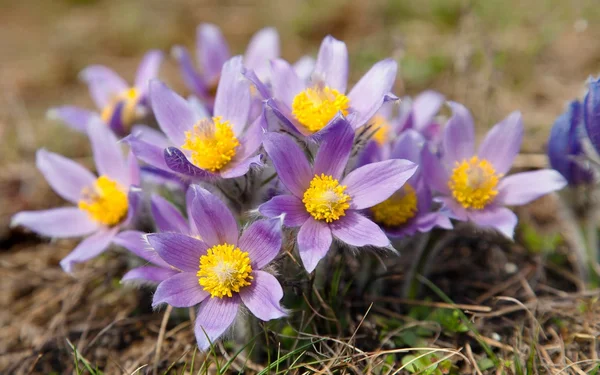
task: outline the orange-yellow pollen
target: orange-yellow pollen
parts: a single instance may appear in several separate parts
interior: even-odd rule
[[[233,245],[225,243],[225,244],[216,245],[207,250],[207,254],[200,257],[199,266],[199,270],[197,273],[199,283],[205,291],[211,294],[211,298],[214,297],[222,298],[226,296],[231,298],[233,292],[238,293],[242,287],[251,285],[252,275],[251,277],[252,270],[249,253],[241,250]]]
[[[396,227],[405,223],[414,217],[418,210],[418,199],[415,189],[409,184],[405,184],[402,188],[395,192],[391,197],[380,203],[370,208],[374,221],[386,227]]]
[[[303,202],[307,211],[317,220],[323,220],[326,222],[331,222],[336,220],[345,215],[345,211],[349,208],[351,197],[345,193],[347,186],[339,184],[338,180],[329,175],[322,174],[316,176],[311,180],[309,188],[304,193],[302,202]]]
[[[476,155],[470,159],[457,162],[450,177],[448,184],[454,198],[457,201],[465,208],[479,210],[484,208],[491,203],[498,193],[497,188],[498,183],[502,175],[497,174],[492,164],[488,161],[484,159],[480,160]]]
[[[123,124],[130,125],[137,119],[138,115],[137,109],[140,98],[140,94],[136,88],[130,88],[119,95],[118,95],[102,110],[101,117],[104,122],[108,124],[114,115],[119,105],[122,105],[121,112],[121,120]]]
[[[193,130],[185,132],[186,140],[180,148],[191,151],[191,159],[192,163],[200,168],[213,172],[219,171],[231,161],[236,154],[236,149],[240,144],[233,131],[232,127],[228,121],[222,121],[221,117],[213,117],[212,120],[205,119],[194,125]]]
[[[105,176],[100,176],[91,188],[85,188],[82,192],[82,197],[78,204],[79,209],[87,212],[92,219],[102,224],[109,226],[113,226],[119,223],[126,216],[128,209],[128,200],[126,192],[117,182]]]
[[[350,104],[348,97],[336,90],[326,87],[320,87],[308,88],[296,95],[293,100],[292,105],[292,113],[297,120],[312,133],[317,132],[327,125],[332,118],[339,112],[347,117]]]

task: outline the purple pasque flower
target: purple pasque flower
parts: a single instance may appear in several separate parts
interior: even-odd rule
[[[241,55],[225,63],[217,92],[213,117],[204,117],[187,101],[156,79],[150,83],[150,96],[154,112],[160,127],[168,139],[161,138],[146,131],[146,140],[131,136],[127,140],[137,157],[155,167],[197,179],[226,178],[234,178],[246,174],[251,166],[261,164],[261,155],[255,155],[260,146],[263,129],[263,116],[250,119],[251,97],[248,80],[241,75],[242,65]]]
[[[179,63],[184,82],[192,92],[212,107],[213,102],[223,66],[231,57],[229,46],[220,29],[215,25],[206,23],[198,25],[197,32],[197,39],[196,54],[201,67],[201,71],[197,70],[189,53],[185,47],[177,46],[173,47],[173,55]],[[272,26],[260,30],[253,36],[249,43],[243,58],[244,67],[253,71],[262,82],[267,82],[269,75],[269,60],[280,56],[280,44],[278,32]]]
[[[447,229],[452,229],[452,224],[447,214],[438,210],[433,210],[433,202],[431,192],[425,181],[422,169],[418,169],[406,182],[403,186],[384,201],[365,210],[368,217],[381,226],[387,235],[391,237],[403,237],[413,235],[417,232],[427,232],[436,227]],[[408,129],[399,136],[389,156],[392,159],[403,159],[411,161],[418,165],[421,163],[422,148],[427,147],[425,138],[415,130]]]
[[[514,112],[490,129],[476,153],[474,146],[475,137],[473,120],[469,111],[461,104],[450,102],[453,114],[446,125],[442,142],[443,154],[441,160],[426,150],[423,154],[423,172],[431,187],[442,195],[436,199],[449,209],[455,219],[462,221],[470,221],[479,226],[494,228],[511,239],[517,222],[517,216],[505,205],[524,205],[546,194],[563,188],[567,182],[557,171],[550,169],[519,173],[506,177],[519,150],[524,132],[520,112]]]
[[[416,96],[414,100],[407,98],[403,99],[403,105],[399,114],[397,133],[399,134],[404,131],[409,129],[413,129],[420,133],[430,142],[437,145],[441,139],[441,127],[434,119],[444,103],[445,97],[441,94],[431,90],[427,90]]]
[[[127,272],[122,278],[122,282],[138,281],[153,283],[158,283],[174,275],[179,272],[163,260],[153,248],[151,248],[145,238],[146,233],[140,231],[130,230],[119,233],[114,239],[114,243],[125,248],[148,262],[150,264],[135,268]],[[158,195],[154,195],[151,199],[151,210],[154,221],[159,232],[166,233],[178,233],[183,234],[197,238],[200,236],[193,221],[185,218],[179,210],[175,206],[165,199]],[[186,201],[191,202],[195,194],[194,189],[189,187],[186,196]],[[187,217],[191,217],[191,204],[187,204]]]
[[[289,137],[279,133],[265,133],[263,144],[274,165],[279,178],[291,194],[276,196],[259,207],[259,212],[266,217],[277,217],[284,214],[284,225],[291,227],[300,227],[297,239],[300,256],[307,271],[312,272],[318,263],[327,253],[334,237],[351,246],[369,246],[385,247],[390,245],[390,241],[379,227],[372,221],[360,214],[360,210],[369,208],[385,200],[402,186],[414,173],[417,168],[415,164],[406,160],[388,160],[363,166],[342,177],[350,155],[355,133],[344,117],[338,116],[332,122],[322,136],[322,141],[312,167],[298,145]]]
[[[279,59],[271,60],[271,77],[273,98],[267,101],[267,105],[279,121],[298,133],[307,136],[318,134],[340,113],[345,116],[353,129],[357,129],[367,123],[375,114],[384,102],[396,97],[390,94],[396,76],[397,64],[393,59],[382,60],[374,65],[358,82],[347,95],[346,90],[348,75],[348,52],[345,44],[328,35],[322,42],[310,83],[303,80],[286,61]]]
[[[594,182],[595,178],[594,170],[584,161],[585,155],[583,144],[586,137],[585,129],[582,119],[582,104],[578,101],[572,101],[566,111],[557,118],[552,128],[548,142],[548,148],[547,152],[551,166],[565,177],[571,186],[575,186],[583,184],[590,184]]]
[[[133,86],[129,85],[124,79],[108,67],[97,65],[89,66],[80,73],[80,77],[88,84],[91,96],[100,112],[101,119],[106,124],[117,134],[122,136],[129,132],[129,127],[137,120],[143,117],[151,110],[147,100],[148,82],[156,77],[163,59],[163,53],[154,49],[145,54],[138,68]],[[79,131],[85,132],[88,123],[98,116],[97,112],[92,111],[75,106],[64,106],[51,109],[48,113],[49,117],[59,119],[72,128]]]
[[[596,79],[590,77],[588,84],[588,91],[585,96],[583,102],[583,121],[589,138],[597,153],[600,153],[600,78]]]
[[[163,260],[173,267],[182,271],[160,283],[154,295],[153,307],[165,303],[175,307],[189,307],[200,304],[195,324],[195,332],[199,348],[205,350],[231,326],[243,304],[255,316],[264,321],[283,317],[286,313],[279,302],[283,296],[282,287],[273,275],[263,270],[279,253],[282,243],[281,218],[258,220],[251,224],[240,234],[237,222],[227,206],[218,198],[206,190],[198,186],[193,186],[194,192],[190,210],[191,216],[198,233],[198,237],[177,233],[160,233],[147,235],[147,241]]]
[[[58,238],[87,236],[75,249],[59,263],[66,272],[71,272],[74,264],[83,262],[95,257],[107,249],[117,233],[132,222],[140,201],[139,178],[139,168],[136,160],[130,153],[129,158],[125,158],[115,135],[98,121],[92,121],[88,126],[88,135],[91,143],[94,159],[99,177],[95,176],[85,168],[69,159],[42,149],[37,152],[36,161],[37,166],[55,192],[76,206],[58,208],[40,211],[26,211],[16,214],[12,220],[12,225],[21,225],[41,235]]]

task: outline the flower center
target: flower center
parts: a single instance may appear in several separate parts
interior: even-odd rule
[[[311,180],[309,188],[305,191],[302,201],[305,205],[306,210],[317,220],[324,220],[328,222],[334,221],[345,215],[345,210],[349,208],[350,196],[344,193],[347,187],[339,184],[338,180],[329,175],[322,174],[316,176]]]
[[[199,283],[205,291],[210,293],[212,297],[222,298],[225,296],[232,297],[232,292],[239,292],[241,288],[250,285],[253,278],[251,275],[252,269],[248,252],[244,252],[233,245],[225,244],[216,245],[207,250],[207,254],[200,257],[198,276]]]
[[[496,188],[498,184],[501,175],[497,174],[492,164],[488,161],[484,159],[480,160],[476,155],[469,160],[464,159],[461,163],[457,162],[448,183],[450,189],[455,200],[459,202],[464,208],[470,208],[479,210],[485,208],[495,197],[498,193]]]
[[[417,211],[417,206],[418,200],[417,195],[413,187],[406,183],[402,188],[397,191],[389,198],[371,208],[374,221],[387,227],[396,227],[405,223],[416,215]]]
[[[325,86],[325,87],[308,88],[296,95],[293,100],[292,105],[292,113],[299,122],[303,125],[311,132],[317,132],[327,125],[332,118],[340,111],[344,116],[348,116],[349,102],[349,98],[338,91]]]
[[[128,199],[125,190],[113,180],[105,176],[100,176],[95,182],[92,188],[85,188],[82,192],[82,197],[78,204],[79,209],[87,212],[92,219],[108,226],[112,226],[117,224],[126,216],[128,209]]]
[[[375,129],[373,136],[373,138],[380,146],[385,144],[388,141],[391,127],[387,121],[384,117],[380,115],[376,115],[373,119],[373,129]]]
[[[117,96],[102,110],[101,117],[106,124],[110,123],[110,122],[120,105],[121,107],[121,120],[123,124],[131,124],[137,117],[137,107],[140,98],[140,94],[136,88],[130,88]]]
[[[203,119],[193,127],[193,130],[185,132],[186,141],[180,148],[191,151],[191,159],[192,163],[200,168],[214,172],[218,171],[228,164],[236,154],[236,149],[240,144],[233,131],[232,127],[228,121],[222,121],[220,117],[213,117],[212,121],[208,119]]]

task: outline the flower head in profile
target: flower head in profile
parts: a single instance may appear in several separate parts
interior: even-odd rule
[[[582,107],[581,103],[577,101],[573,101],[569,105],[568,109],[556,119],[551,131],[548,143],[548,155],[551,166],[565,177],[571,186],[575,186],[594,183],[595,175],[591,166],[586,164],[583,143],[586,137],[585,129],[582,119]]]
[[[583,122],[589,138],[597,153],[600,153],[600,78],[596,79],[590,77],[588,84],[588,91],[583,99],[582,112]]]
[[[181,46],[173,47],[173,54],[179,63],[184,82],[193,93],[212,107],[219,82],[222,69],[225,62],[231,58],[230,48],[221,31],[216,25],[204,23],[197,27],[197,40],[196,53],[201,70],[197,69],[187,49]],[[250,41],[243,57],[243,63],[244,67],[253,71],[261,81],[268,82],[269,72],[269,60],[280,56],[280,45],[278,33],[274,28],[269,27],[258,31]]]
[[[515,112],[491,128],[476,153],[474,147],[474,125],[470,112],[461,104],[450,102],[453,113],[445,128],[442,146],[443,154],[440,160],[430,152],[423,152],[423,172],[430,185],[442,196],[437,198],[451,211],[454,218],[463,221],[470,221],[479,226],[495,228],[507,237],[512,238],[518,217],[505,205],[524,205],[546,194],[563,188],[567,182],[556,170],[543,170],[519,173],[506,177],[514,160],[519,151],[523,135],[523,127],[520,113]]]
[[[251,224],[240,234],[237,222],[227,206],[218,198],[203,188],[194,185],[194,195],[190,209],[191,219],[197,229],[198,237],[180,233],[165,233],[151,234],[146,237],[149,244],[165,262],[180,272],[163,281],[158,285],[153,301],[153,307],[165,303],[175,307],[190,307],[199,304],[195,326],[195,331],[199,349],[205,350],[231,326],[243,305],[256,317],[265,321],[282,317],[286,314],[279,302],[283,296],[282,287],[273,275],[263,270],[278,254],[282,243],[281,221],[279,218],[258,220]]]
[[[447,229],[452,229],[451,221],[447,214],[433,208],[432,194],[423,175],[423,170],[419,169],[413,174],[401,188],[392,194],[389,198],[378,204],[365,210],[368,217],[381,226],[389,237],[403,237],[413,235],[417,232],[427,232],[436,227]],[[393,147],[389,159],[403,159],[411,161],[418,165],[421,164],[421,155],[426,144],[425,138],[415,130],[408,129],[399,136]]]
[[[298,144],[289,137],[275,132],[267,133],[264,138],[264,147],[272,161],[279,178],[291,194],[276,196],[259,207],[259,212],[266,217],[277,217],[284,214],[284,225],[291,227],[300,227],[297,239],[300,256],[307,271],[312,272],[318,263],[327,254],[334,237],[342,242],[352,246],[365,246],[388,247],[390,242],[382,230],[373,222],[359,212],[382,202],[403,186],[406,181],[412,176],[417,168],[415,164],[406,160],[388,160],[366,165],[351,172],[344,177],[344,171],[350,155],[354,138],[354,131],[343,117],[336,117],[323,136],[312,167]]]
[[[148,262],[148,264],[132,269],[123,276],[122,282],[128,282],[132,281],[139,282],[158,283],[174,275],[179,272],[163,260],[153,248],[149,246],[145,239],[146,233],[139,231],[130,230],[119,233],[114,240],[115,244],[123,247],[144,260]],[[151,197],[151,210],[154,221],[159,232],[164,233],[178,233],[188,235],[195,238],[201,238],[196,228],[193,220],[189,220],[184,217],[177,207],[157,194]],[[194,187],[189,187],[186,196],[186,201],[191,203],[195,194]],[[192,205],[188,203],[186,216],[190,218]]]
[[[278,59],[271,61],[273,98],[266,103],[279,121],[294,131],[306,136],[312,136],[318,134],[340,113],[347,118],[352,128],[357,129],[365,124],[373,117],[384,102],[394,97],[390,93],[396,77],[397,63],[391,59],[386,59],[375,64],[358,82],[349,93],[346,93],[348,74],[348,54],[346,45],[328,35],[322,42],[310,82],[303,80],[285,60]]]
[[[12,225],[21,225],[41,235],[57,238],[86,237],[72,252],[60,262],[65,271],[71,272],[74,263],[80,263],[95,257],[106,250],[118,232],[133,220],[140,200],[140,190],[135,186],[139,184],[139,169],[134,157],[125,158],[114,134],[106,127],[93,121],[88,126],[88,134],[91,144],[97,171],[100,176],[97,177],[80,165],[69,159],[42,149],[37,152],[36,165],[55,192],[76,206],[37,211],[26,211],[16,214],[12,220]]]
[[[128,134],[131,126],[136,121],[147,115],[151,109],[147,99],[148,85],[149,81],[157,76],[160,65],[163,59],[163,52],[152,50],[144,56],[138,68],[133,86],[129,85],[124,79],[108,67],[97,65],[89,66],[81,72],[80,76],[88,85],[91,96],[97,106],[102,121],[107,125],[117,134],[121,136]],[[48,113],[50,117],[59,119],[72,128],[80,131],[85,132],[88,123],[98,116],[98,113],[75,106],[64,106],[51,109]]]
[[[152,81],[150,85],[150,97],[155,115],[161,129],[167,137],[153,136],[145,139],[132,136],[127,139],[134,153],[142,160],[157,168],[198,179],[225,178],[234,178],[246,174],[252,165],[261,165],[261,155],[255,155],[261,143],[263,116],[252,119],[250,114],[251,108],[251,98],[249,82],[242,74],[242,61],[240,56],[231,59],[224,65],[216,97],[213,117],[207,117],[200,111],[196,110],[192,104],[181,97],[158,80]]]

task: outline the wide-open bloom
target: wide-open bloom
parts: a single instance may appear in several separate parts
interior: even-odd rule
[[[198,233],[197,237],[178,233],[161,233],[147,235],[147,241],[163,260],[173,267],[182,271],[160,283],[154,295],[153,306],[167,303],[175,307],[191,307],[200,303],[195,324],[195,332],[199,348],[205,351],[211,342],[217,339],[232,325],[242,305],[258,318],[265,321],[282,317],[286,314],[279,302],[283,296],[283,290],[276,278],[268,272],[262,271],[279,253],[282,242],[281,220],[279,218],[255,221],[240,234],[237,221],[228,208],[221,200],[203,188],[194,185],[194,197],[191,203],[190,214]]]
[[[290,137],[274,132],[264,134],[264,146],[273,163],[279,178],[292,195],[278,195],[259,207],[259,212],[266,217],[276,217],[284,213],[284,225],[291,227],[300,227],[297,240],[300,256],[307,271],[312,272],[318,263],[327,253],[334,237],[351,246],[368,246],[385,247],[390,245],[390,241],[379,227],[369,219],[360,214],[360,210],[366,209],[382,202],[399,189],[414,173],[417,168],[415,164],[406,160],[388,160],[363,166],[342,177],[351,152],[354,138],[354,131],[343,117],[336,117],[324,135],[313,166],[309,164],[307,158],[298,145]]]
[[[397,63],[391,59],[386,59],[375,64],[358,82],[348,94],[346,94],[348,75],[348,54],[346,45],[328,35],[322,42],[310,83],[301,79],[290,65],[284,60],[276,59],[271,62],[273,98],[267,103],[279,120],[290,128],[306,136],[317,134],[329,124],[339,112],[345,116],[353,129],[357,129],[369,121],[385,101],[394,98],[390,93],[396,77]]]
[[[407,181],[403,186],[384,201],[366,210],[366,214],[375,222],[391,237],[401,237],[413,235],[417,232],[427,232],[436,227],[451,229],[452,225],[450,219],[447,214],[438,210],[433,210],[432,194],[424,178],[422,169],[418,169]],[[421,154],[426,141],[422,135],[414,130],[410,129],[403,132],[396,141],[389,157],[393,159],[405,159],[413,162],[418,165],[421,163]]]
[[[41,235],[58,238],[88,236],[72,252],[60,262],[65,271],[71,272],[74,263],[80,263],[95,257],[107,249],[117,233],[133,220],[140,200],[140,190],[135,186],[139,184],[139,170],[135,157],[125,158],[114,134],[101,123],[93,122],[88,125],[88,134],[92,147],[98,178],[82,166],[69,159],[42,149],[37,152],[36,165],[55,192],[76,206],[37,211],[26,211],[16,214],[12,220],[12,225],[21,225]]]
[[[249,82],[241,73],[242,61],[240,56],[230,59],[224,66],[216,97],[213,117],[204,117],[187,101],[156,79],[150,83],[150,96],[154,112],[160,127],[168,139],[163,138],[147,132],[145,140],[134,136],[127,139],[134,153],[142,160],[155,167],[199,179],[222,178],[234,178],[244,175],[253,164],[260,165],[261,155],[255,155],[261,143],[263,123],[263,116],[252,119],[250,115],[251,101]]]
[[[140,231],[128,230],[120,233],[114,238],[114,243],[127,249],[141,258],[149,262],[150,264],[135,268],[127,272],[122,278],[122,282],[132,281],[143,282],[158,283],[174,275],[179,272],[163,260],[153,248],[151,248],[145,238],[146,233]],[[194,224],[193,219],[188,221],[176,207],[165,199],[158,195],[154,195],[151,199],[151,210],[154,221],[159,232],[168,233],[166,232],[183,234],[198,238],[200,236]],[[195,194],[194,189],[190,187],[186,195],[186,201],[191,203]],[[187,217],[191,217],[191,204],[187,204]]]
[[[211,24],[200,24],[197,29],[197,39],[196,52],[201,71],[197,70],[189,53],[185,47],[177,46],[173,48],[173,54],[179,63],[184,82],[192,92],[212,106],[223,66],[231,57],[229,46],[218,26]],[[269,82],[269,60],[280,56],[280,45],[278,33],[274,28],[269,27],[260,30],[251,38],[243,58],[243,65],[254,72],[262,82]]]
[[[563,188],[567,182],[556,170],[543,170],[519,173],[506,177],[520,148],[524,131],[520,113],[514,112],[501,122],[495,125],[488,133],[476,153],[474,147],[474,125],[470,112],[461,104],[450,102],[453,113],[444,130],[443,146],[443,155],[441,161],[430,152],[423,153],[423,173],[433,189],[437,190],[442,196],[437,198],[451,211],[455,219],[463,221],[471,221],[479,226],[495,228],[511,239],[517,222],[517,216],[504,205],[524,205],[546,194]]]
[[[91,96],[100,112],[101,119],[106,124],[117,134],[122,136],[128,133],[132,124],[144,116],[151,110],[147,98],[148,85],[149,81],[157,76],[160,65],[163,59],[163,53],[153,49],[144,56],[138,68],[133,86],[129,85],[124,79],[108,67],[97,65],[89,66],[80,73],[80,77],[88,84]],[[50,109],[49,116],[61,120],[75,130],[85,132],[88,123],[98,116],[97,112],[92,111],[75,106],[64,106]]]
[[[590,165],[586,165],[583,144],[586,134],[584,125],[582,119],[582,107],[581,103],[577,101],[572,101],[565,112],[557,118],[552,128],[548,142],[548,155],[551,166],[565,177],[570,185],[575,186],[594,182],[594,172]]]

